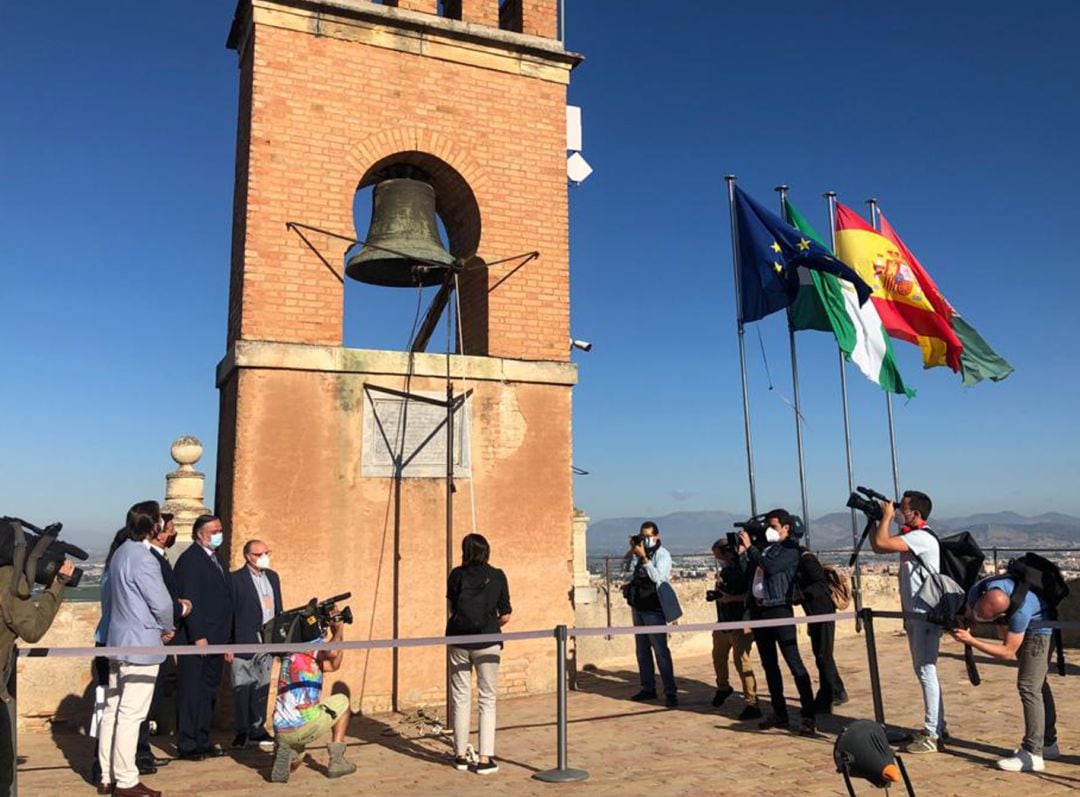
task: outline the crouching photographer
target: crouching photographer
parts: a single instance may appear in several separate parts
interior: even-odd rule
[[[323,699],[323,673],[338,671],[343,659],[343,650],[328,651],[308,651],[288,654],[282,658],[273,719],[276,742],[270,781],[280,783],[288,782],[291,773],[301,766],[306,747],[329,733],[327,777],[336,778],[355,773],[356,765],[346,760],[346,733],[350,715],[349,698],[342,694],[333,694]],[[332,600],[318,604],[313,601],[302,609],[285,612],[273,621],[274,631],[263,636],[277,642],[281,635],[302,634],[301,640],[285,639],[279,641],[339,642],[344,640],[344,624],[353,622],[351,612],[347,607],[337,614]]]
[[[14,697],[8,690],[16,664],[16,642],[20,638],[28,642],[37,642],[48,630],[62,602],[65,585],[76,586],[83,572],[64,557],[69,554],[85,561],[87,555],[78,548],[57,541],[60,523],[42,530],[16,518],[2,517],[0,521],[0,637],[0,699],[5,704],[0,713],[0,797],[10,795],[15,769],[14,743],[16,722]],[[36,600],[30,596],[35,583],[45,588]]]
[[[775,509],[744,524],[738,538],[738,553],[753,574],[751,587],[750,620],[794,618],[793,604],[800,553],[798,543],[790,534],[794,519],[785,509]],[[801,659],[794,624],[754,628],[753,635],[766,677],[773,714],[759,723],[759,729],[788,728],[789,720],[778,659],[778,648],[794,678],[800,700],[801,716],[800,735],[816,736],[814,697],[811,679]]]

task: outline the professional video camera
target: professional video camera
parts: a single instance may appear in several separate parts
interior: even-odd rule
[[[753,516],[744,522],[737,522],[733,524],[734,527],[746,531],[754,548],[765,548],[768,544],[765,534],[769,526],[766,520],[766,515],[762,514]],[[726,536],[727,545],[734,551],[738,551],[740,544],[738,532],[728,532]]]
[[[69,557],[85,561],[89,555],[79,547],[57,540],[63,524],[57,522],[42,529],[20,518],[0,516],[0,566],[12,565],[21,573],[25,573],[29,583],[49,587],[65,559]],[[77,587],[84,571],[76,566],[66,585]]]
[[[352,594],[347,592],[319,602],[313,597],[305,606],[281,612],[263,626],[262,635],[264,643],[305,643],[323,641],[328,626],[333,623],[353,624],[353,617],[350,606],[336,611],[335,604],[350,598]]]
[[[849,508],[856,509],[862,512],[869,518],[875,521],[880,521],[883,517],[880,502],[891,502],[895,508],[899,509],[899,504],[881,493],[867,487],[857,486],[856,491],[851,493],[845,505]]]

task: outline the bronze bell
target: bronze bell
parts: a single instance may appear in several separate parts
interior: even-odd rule
[[[393,178],[380,181],[374,188],[371,220],[364,247],[349,259],[346,265],[346,275],[363,283],[393,287],[429,286],[443,284],[447,269],[455,259],[442,245],[436,222],[434,189],[426,182],[409,178]]]

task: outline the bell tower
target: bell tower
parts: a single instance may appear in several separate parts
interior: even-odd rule
[[[491,563],[508,573],[515,630],[572,624],[571,390],[578,376],[569,359],[569,277],[566,154],[566,86],[580,56],[566,51],[558,37],[558,0],[240,0],[227,43],[238,55],[240,84],[226,354],[216,369],[220,403],[216,504],[225,522],[232,565],[241,566],[243,541],[257,537],[269,544],[288,607],[348,591],[356,622],[345,630],[348,640],[442,635],[448,555],[458,562],[461,538],[474,528],[492,543]],[[448,308],[457,310],[452,354],[343,348],[343,283],[350,278],[372,283],[387,291],[446,286]],[[372,711],[444,700],[444,649],[411,648],[347,653],[337,677],[357,708]],[[504,692],[548,691],[554,684],[553,645],[543,641],[507,645],[499,688]],[[376,214],[369,229],[353,230],[353,196],[374,185]],[[434,212],[442,222],[447,245],[427,234],[434,249],[401,252],[401,241],[434,224]],[[461,402],[450,425],[439,418],[448,384]],[[532,250],[540,255],[523,266],[504,258]],[[452,513],[447,513],[447,470],[454,474]],[[334,234],[367,239],[359,249]],[[380,216],[380,202],[397,210]]]

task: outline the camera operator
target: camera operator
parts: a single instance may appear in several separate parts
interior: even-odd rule
[[[1011,618],[1007,614],[1016,584],[1011,578],[991,576],[976,583],[968,593],[966,615],[969,625],[978,622],[996,622],[1000,644],[976,638],[967,628],[958,628],[952,631],[953,638],[999,660],[1018,662],[1017,686],[1023,709],[1025,731],[1021,746],[1009,757],[996,761],[996,767],[1008,771],[1042,771],[1045,767],[1044,760],[1059,758],[1056,729],[1056,712],[1053,696],[1046,677],[1051,646],[1051,628],[1029,630],[1030,622],[1051,619],[1047,604],[1033,591],[1029,591]]]
[[[800,553],[797,541],[790,536],[792,518],[785,509],[775,509],[766,514],[765,547],[761,550],[754,546],[745,528],[740,534],[739,554],[752,574],[750,620],[794,618],[793,604]],[[794,625],[754,628],[753,634],[766,675],[773,715],[759,722],[759,729],[788,728],[789,720],[778,659],[777,646],[792,674],[799,694],[801,719],[799,733],[804,736],[816,736],[813,687],[810,677],[801,659]]]
[[[36,599],[30,598],[34,582],[34,573],[16,573],[13,565],[0,566],[0,672],[0,698],[6,707],[0,713],[0,797],[7,797],[11,790],[15,767],[14,744],[16,722],[14,701],[8,690],[16,665],[15,643],[20,638],[30,643],[37,642],[48,630],[63,599],[64,588],[74,573],[74,564],[65,559],[52,583]]]
[[[667,583],[670,576],[672,561],[669,553],[661,544],[657,525],[650,520],[640,526],[640,534],[631,536],[627,560],[633,567],[632,577],[624,592],[631,607],[634,626],[658,626],[667,624],[658,593],[659,584]],[[666,633],[635,635],[635,645],[641,688],[630,700],[639,702],[657,698],[653,655],[664,686],[666,707],[678,706],[676,682]]]
[[[726,631],[716,630],[712,633],[712,654],[717,687],[712,703],[713,707],[720,707],[734,691],[730,684],[728,658],[730,653],[741,681],[745,706],[737,718],[741,721],[760,719],[762,715],[758,703],[756,679],[751,664],[750,655],[753,642],[752,632],[747,628]],[[733,549],[725,539],[719,539],[713,545],[712,552],[717,561],[718,569],[715,590],[706,593],[706,599],[716,601],[717,622],[738,622],[746,619],[746,600],[749,589],[749,579]]]
[[[273,720],[275,731],[275,751],[270,780],[279,783],[288,782],[291,773],[302,765],[305,748],[329,732],[332,736],[328,746],[329,760],[326,777],[335,778],[355,773],[356,765],[346,760],[346,733],[350,715],[349,698],[343,694],[332,694],[323,700],[323,673],[337,671],[341,666],[344,650],[300,652],[286,655],[282,660]],[[329,625],[330,641],[339,642],[344,640],[344,622],[336,617]],[[332,616],[335,609],[331,605],[329,612]]]
[[[905,492],[898,507],[891,501],[880,501],[881,518],[871,530],[870,539],[873,551],[880,554],[901,553],[901,564],[899,577],[902,611],[924,615],[931,607],[916,597],[929,573],[938,573],[940,568],[940,544],[927,523],[932,507],[931,499],[925,493],[910,490]],[[945,735],[945,711],[936,667],[942,629],[922,619],[905,620],[905,628],[914,669],[921,686],[924,709],[924,727],[914,735],[905,748],[907,753],[924,754],[938,752],[940,739]],[[889,530],[897,508],[900,512],[901,532],[890,537]],[[916,555],[923,566],[915,560]]]

